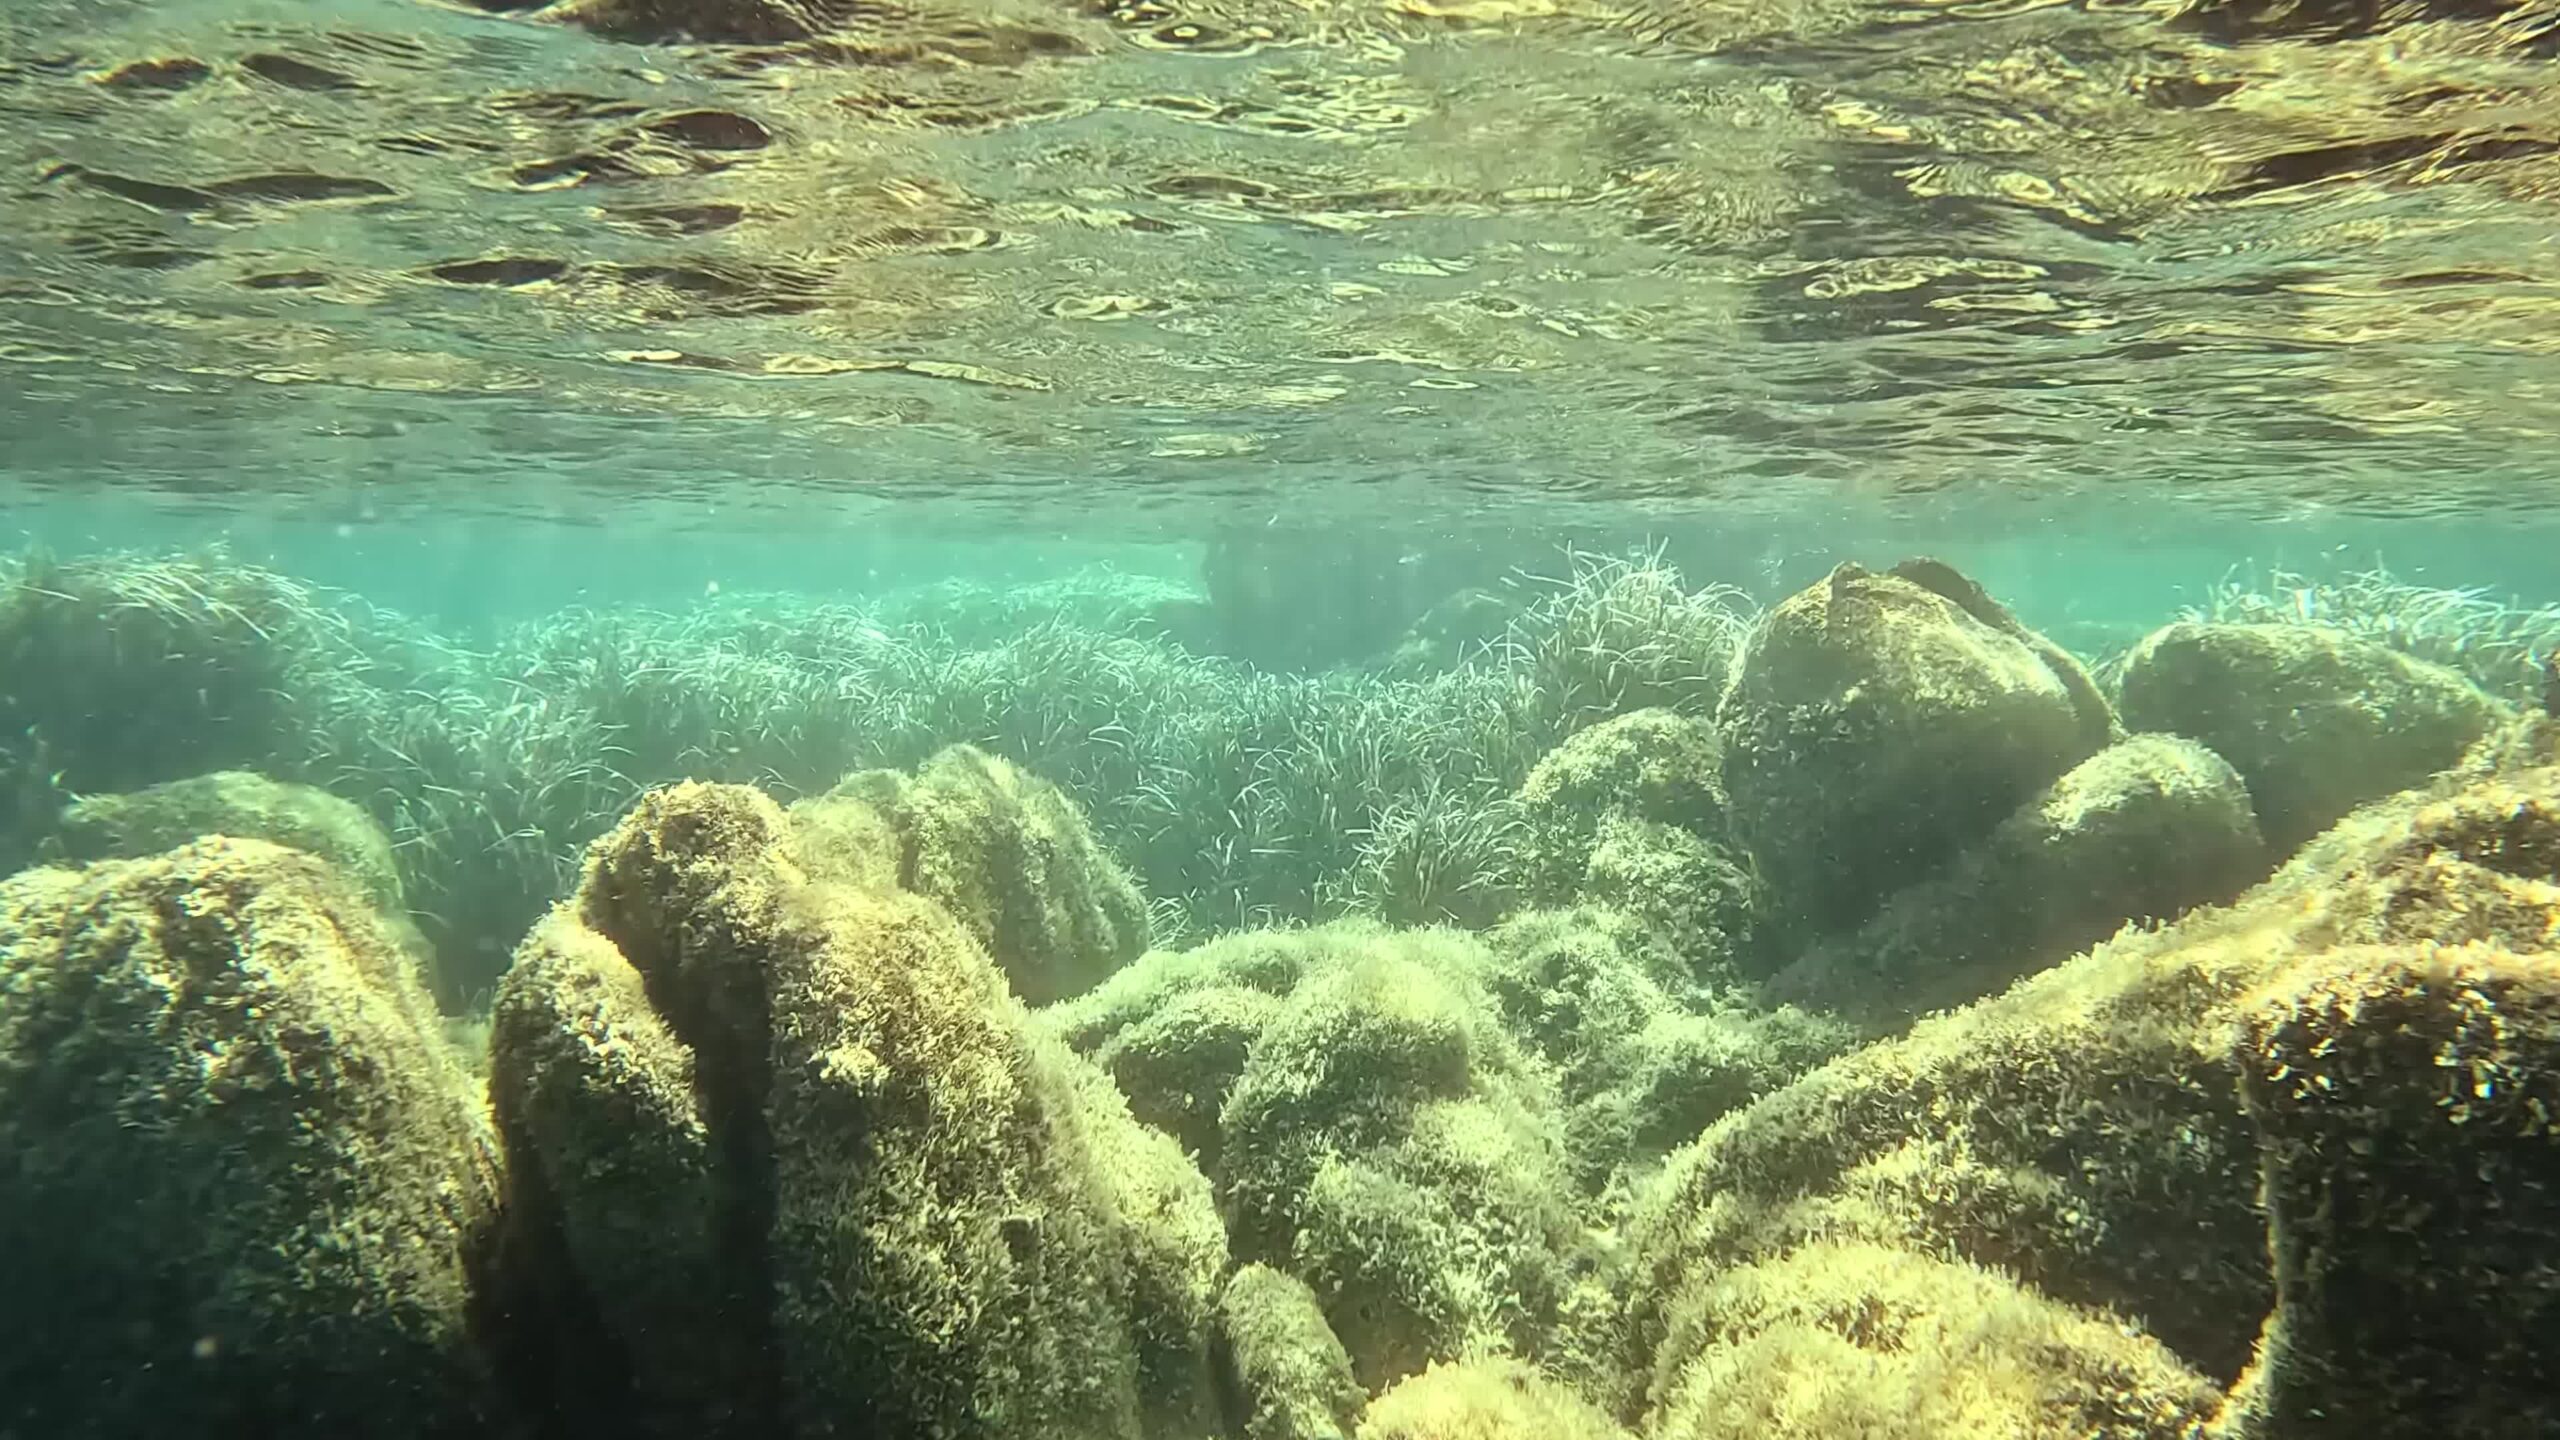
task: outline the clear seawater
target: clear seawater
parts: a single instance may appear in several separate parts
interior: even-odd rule
[[[2112,688],[2143,638],[2180,619],[2330,628],[2458,677],[2520,725],[2560,689],[2560,331],[2560,101],[2548,4],[1960,0],[9,0],[0,30],[0,862],[68,867],[66,806],[241,771],[337,795],[380,831],[401,892],[378,917],[438,1016],[421,1033],[483,1084],[491,1009],[525,938],[644,795],[689,779],[755,788],[783,805],[970,745],[1058,792],[1137,893],[1155,951],[1342,921],[1468,932],[1619,892],[1526,879],[1522,788],[1549,751],[1630,711],[1659,708],[1745,745],[1732,676],[1754,625],[1845,572],[1941,560]],[[366,1430],[345,1428],[364,1370],[280,1343],[201,1277],[220,1225],[139,1252],[109,1222],[44,1274],[77,1293],[58,1332],[23,1298],[1,1308],[0,1440],[143,1434],[870,1434],[857,1413],[793,1408],[806,1364],[758,1310],[737,1405],[648,1419],[645,1346],[520,1274],[527,1246],[477,1260],[472,1348],[542,1343],[583,1360],[495,1367],[469,1422],[401,1421],[406,1371]],[[0,942],[26,961],[0,1003],[0,1237],[38,1245],[77,1195],[143,1188],[185,1216],[181,1177],[62,1180],[62,1137],[118,1129],[231,1044],[106,1005],[66,1021],[25,977],[71,913],[21,879]],[[1255,1236],[1243,1180],[1201,1160],[1234,1261],[1294,1265],[1349,1347],[1369,1401],[1427,1363],[1516,1358],[1645,1440],[1759,1434],[1628,1380],[1660,1335],[1518,1317],[1497,1343],[1374,1322],[1341,1254]],[[1777,1091],[1846,1043],[1752,1082],[1556,1194],[1598,1238],[1564,1258],[1589,1306],[1636,1303],[1608,1267],[1647,1249],[1642,1193],[1709,1124]],[[2423,1410],[2310,1434],[2551,1434],[2560,1393],[2500,1418]],[[1690,1015],[1766,1015],[1786,959],[1707,963]],[[1932,1241],[2100,1313],[2118,1296],[2046,1255]],[[1424,1397],[1361,1435],[1567,1435],[1563,1418],[1431,1421]],[[1246,1435],[1232,1374],[1206,1422],[1143,1419],[1061,1435]],[[2134,1312],[2214,1386],[2241,1379],[2172,1318]],[[1042,1434],[989,1377],[970,1434]],[[1987,995],[2181,901],[2011,963]],[[317,1213],[262,1240],[324,1249],[365,1225]],[[1952,1360],[1910,1383],[1956,1395],[1980,1377]],[[1661,604],[1725,637],[1684,652]],[[730,1200],[718,1224],[752,1232],[768,1200]],[[772,1285],[781,1241],[736,1236]],[[1521,1063],[1571,1092],[1570,1055]],[[1862,933],[1799,895],[1799,922]]]

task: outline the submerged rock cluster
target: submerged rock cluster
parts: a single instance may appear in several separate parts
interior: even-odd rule
[[[2181,622],[2134,649],[2113,689],[1943,564],[1843,568],[1759,620],[1708,705],[1660,685],[1630,686],[1488,799],[1499,915],[1476,929],[1348,917],[1154,944],[1147,900],[1071,792],[990,751],[963,745],[784,799],[717,780],[652,787],[585,851],[575,881],[518,943],[479,1037],[435,1013],[393,848],[343,801],[239,772],[77,799],[0,893],[0,1231],[27,1281],[0,1288],[0,1434],[123,1437],[192,1428],[287,1437],[867,1436],[1092,1440],[1746,1440],[2096,1436],[2117,1440],[2512,1436],[2560,1422],[2544,1341],[2560,1313],[2560,875],[2560,731],[2414,659],[2335,632]]]

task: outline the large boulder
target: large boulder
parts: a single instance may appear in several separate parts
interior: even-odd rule
[[[2560,767],[2457,782],[2357,813],[2233,906],[2199,911],[2163,930],[2132,931],[1990,999],[1848,1055],[1720,1122],[1670,1162],[1633,1223],[1622,1356],[1626,1407],[1663,1426],[1681,1414],[1725,1414],[1765,1368],[1717,1359],[1753,1345],[1765,1322],[1718,1297],[1742,1267],[1781,1265],[1817,1246],[1859,1245],[1978,1267],[2064,1320],[2093,1318],[2159,1347],[2132,1369],[2054,1368],[2034,1324],[1986,1342],[1936,1384],[1994,1386],[2039,1373],[2022,1412],[2088,1425],[2091,1374],[2143,1375],[2132,1417],[2089,1433],[2191,1436],[2193,1380],[2243,1383],[2223,1422],[2237,1435],[2315,1434],[2314,1415],[2390,1418],[2389,1434],[2503,1435],[2505,1419],[2549,1414],[2560,1393],[2530,1355],[2553,1290],[2540,1261],[2560,1228],[2560,1149],[2548,1141],[2542,1053],[2560,917]],[[1866,1384],[1873,1365],[1838,1347],[1801,1384]],[[1984,1303],[1960,1299],[1923,1305],[1941,1334]],[[2404,1400],[2369,1410],[2383,1380],[2405,1381]],[[1942,1426],[1881,1431],[1916,1436],[1986,1433]]]
[[[432,1003],[367,901],[317,858],[261,841],[216,837],[148,858],[26,872],[0,885],[0,1247],[9,1257],[0,1310],[0,1432],[24,1436],[155,1437],[173,1433],[291,1437],[455,1437],[499,1433],[476,1308],[498,1194],[495,1147],[474,1085],[441,1040]]]
[[[2461,1440],[2551,1432],[2560,1425],[2560,1383],[2551,1374],[2550,1338],[2560,1326],[2560,1278],[2548,1261],[2560,1247],[2560,962],[2560,958],[2478,944],[2320,956],[2273,981],[2247,1019],[2241,1058],[2245,1100],[2264,1144],[2266,1200],[2278,1298],[2223,1432],[2230,1436]],[[2512,853],[2505,863],[2540,877],[2560,869],[2547,829],[2540,854]]]
[[[1858,931],[1819,943],[1770,981],[1765,997],[1827,1010],[1883,1030],[1896,1029],[1919,1015],[1991,994],[2023,975],[2064,960],[2129,923],[2165,923],[2197,905],[2226,902],[2263,877],[2269,865],[2246,788],[2227,762],[2191,740],[2137,734],[2085,760],[2029,800],[1947,869],[1900,892]]]
[[[493,1030],[493,1092],[509,1158],[514,1247],[556,1309],[544,1376],[552,1403],[631,1435],[1040,1437],[1044,1440],[1133,1440],[1198,1434],[1216,1422],[1207,1339],[1226,1247],[1204,1180],[1168,1139],[1135,1123],[1107,1080],[1036,1026],[967,928],[931,899],[861,880],[868,864],[827,853],[840,831],[802,828],[755,790],[694,784],[653,792],[591,851],[582,888],[529,937],[501,990]]]
[[[1620,715],[1582,729],[1537,761],[1515,796],[1524,894],[1532,905],[1553,908],[1592,902],[1644,918],[1703,980],[1727,979],[1750,932],[1760,889],[1746,859],[1732,841],[1722,777],[1724,744],[1712,721],[1655,707]]]
[[[806,823],[840,831],[839,863],[863,867],[862,880],[887,880],[936,902],[961,921],[1000,967],[1026,1005],[1044,1005],[1083,991],[1145,950],[1150,928],[1145,901],[1133,881],[1096,839],[1082,811],[1055,785],[999,757],[963,745],[941,750],[911,775],[889,770],[862,771],[796,808]]]
[[[1768,955],[1782,959],[1807,938],[1862,922],[1891,893],[1928,876],[1985,835],[2039,789],[2108,743],[2111,721],[2075,664],[1953,580],[1943,566],[1914,565],[1915,577],[1845,565],[1770,611],[1750,633],[1717,714],[1725,736],[1724,777],[1736,830],[1772,886]]]
[[[1568,1286],[1567,1255],[1576,1240],[1562,1111],[1549,1070],[1520,1044],[1481,978],[1487,955],[1476,937],[1448,929],[1395,931],[1361,920],[1298,931],[1234,935],[1185,952],[1152,954],[1044,1018],[1077,1047],[1096,1056],[1130,1093],[1136,1113],[1160,1119],[1203,1157],[1231,1225],[1238,1259],[1268,1264],[1308,1283],[1366,1387],[1373,1389],[1432,1363],[1472,1353],[1536,1354],[1552,1335]]]
[[[2511,712],[2457,673],[2339,630],[2307,625],[2180,622],[2150,634],[2127,658],[2121,678],[2121,707],[2128,726],[2191,737],[2228,759],[2249,785],[2263,834],[2280,855],[2289,853],[2357,806],[2420,783],[2459,760],[2466,749]]]
[[[353,803],[311,786],[274,780],[252,772],[224,771],[155,785],[134,792],[83,796],[64,809],[57,838],[65,856],[80,861],[151,856],[209,834],[264,840],[313,854],[333,864],[389,916],[402,912],[402,885],[391,841],[371,817]]]

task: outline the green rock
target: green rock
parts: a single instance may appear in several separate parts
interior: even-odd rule
[[[2420,783],[2460,760],[2465,750],[2512,712],[2455,672],[2339,631],[2310,625],[2181,623],[2153,632],[2127,658],[2121,682],[2123,712],[2129,726],[2191,737],[2225,758],[2247,781],[2266,840],[2281,855],[2290,853],[2356,807]]]
[[[1920,580],[1844,565],[1766,614],[1747,640],[1717,715],[1727,740],[1724,776],[1737,832],[1774,892],[1766,955],[1781,962],[1811,937],[1861,924],[1892,893],[1926,877],[1981,839],[2022,802],[2107,743],[2107,717],[2091,711],[2077,666],[2057,667],[2054,650],[1998,613],[1982,618],[1983,601],[1949,599],[1956,585],[1934,572]]]
[[[26,872],[0,885],[0,1202],[0,1244],[11,1258],[0,1311],[0,1430],[26,1436],[147,1437],[189,1433],[305,1437],[444,1437],[504,1433],[481,1350],[476,1301],[498,1196],[496,1154],[475,1086],[440,1039],[437,1017],[405,954],[365,901],[319,859],[258,840],[211,837],[150,858]]]
[[[316,788],[242,771],[225,771],[152,786],[132,793],[83,796],[63,811],[57,839],[71,859],[135,858],[171,849],[202,836],[216,834],[267,841],[312,854],[334,865],[389,916],[402,913],[402,885],[390,839],[359,806]]]
[[[555,1403],[641,1435],[1040,1437],[1044,1440],[1187,1440],[1215,1424],[1207,1338],[1226,1245],[1205,1181],[1170,1139],[1133,1121],[1108,1079],[1034,1023],[968,929],[935,902],[905,891],[823,878],[838,831],[807,834],[761,794],[740,787],[688,784],[654,792],[592,851],[581,892],[530,937],[501,991],[494,1027],[493,1095],[510,1162],[516,1248],[544,1273],[530,1289],[571,1301],[557,1325],[594,1332],[600,1343],[560,1353],[547,1383]]]
[[[1240,1268],[1229,1281],[1219,1304],[1220,1369],[1231,1396],[1232,1427],[1246,1440],[1349,1440],[1367,1400],[1346,1352],[1326,1321],[1315,1295],[1302,1281],[1270,1267],[1254,1263]]]

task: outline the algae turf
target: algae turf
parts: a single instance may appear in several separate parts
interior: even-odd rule
[[[593,851],[581,893],[535,932],[502,990],[493,1034],[495,1103],[510,1162],[510,1224],[544,1294],[577,1298],[555,1331],[593,1336],[586,1349],[562,1346],[527,1381],[559,1408],[612,1415],[633,1434],[1030,1436],[1122,1440],[1199,1434],[1214,1420],[1207,1337],[1226,1246],[1202,1177],[1167,1139],[1136,1124],[1106,1080],[1035,1026],[962,922],[915,894],[808,878],[827,866],[780,808],[753,790],[694,784],[654,793]]]
[[[2214,1434],[2500,1434],[2506,1420],[2548,1413],[2549,1385],[2522,1355],[2551,1300],[2534,1255],[2551,1242],[2556,1152],[2541,1135],[2542,1046],[2560,905],[2560,769],[2535,768],[2443,785],[2349,819],[2247,897],[2158,931],[2129,933],[1994,998],[1849,1055],[1715,1125],[1670,1163],[1633,1223],[1622,1356],[1628,1409],[1655,1417],[1764,1414],[1773,1372],[1717,1358],[1775,1333],[1776,1321],[1731,1319],[1720,1296],[1738,1267],[1782,1265],[1816,1247],[1858,1244],[1983,1272],[1924,1304],[1932,1334],[1993,1312],[1960,1293],[1991,1282],[2065,1308],[2024,1326],[1993,1373],[2024,1365],[2008,1413],[2072,1430],[2106,1397],[2149,1397],[2086,1434],[2193,1434],[2197,1378],[2232,1389],[2210,1412]],[[1872,1303],[1844,1298],[1792,1361],[1834,1378],[1868,1374],[1896,1331],[1871,1324]],[[2139,1358],[2084,1327],[2092,1315],[2160,1347]],[[1742,1434],[1721,1421],[1681,1434]]]
[[[145,859],[22,873],[0,894],[0,1239],[12,1258],[0,1308],[0,1429],[29,1436],[132,1437],[196,1434],[420,1439],[506,1433],[486,1355],[490,1244],[498,1206],[497,1156],[476,1087],[442,1043],[434,1012],[404,953],[361,898],[318,860],[264,842],[214,838]]]

